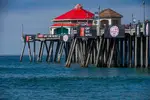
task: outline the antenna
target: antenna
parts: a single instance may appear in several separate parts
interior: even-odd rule
[[[23,34],[24,29],[23,28],[24,28],[22,23],[22,28],[21,27],[22,33],[22,40],[24,40],[24,32]]]

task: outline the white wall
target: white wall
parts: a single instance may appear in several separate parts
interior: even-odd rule
[[[93,25],[98,25],[98,21],[107,20],[108,20],[110,26],[111,24],[112,26],[112,20],[119,20],[120,25],[121,23],[121,19],[119,18],[103,18],[95,21],[97,21],[97,24],[94,23],[94,21],[93,21]]]

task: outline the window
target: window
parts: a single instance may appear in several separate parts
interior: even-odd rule
[[[118,25],[119,23],[119,21],[117,20],[113,20],[112,23],[112,25]]]

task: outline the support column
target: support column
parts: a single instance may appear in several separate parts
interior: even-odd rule
[[[24,45],[22,51],[20,58],[20,62],[22,62],[23,57],[26,44],[26,42],[24,42]]]
[[[98,48],[98,51],[96,59],[96,64],[95,62],[96,67],[98,67],[99,59],[101,46],[102,38],[100,37]]]
[[[130,34],[129,41],[129,66],[131,69],[132,65],[132,36]]]
[[[60,46],[60,41],[57,41],[56,52],[55,53],[54,62],[58,61],[57,60],[58,51]]]
[[[145,57],[145,67],[148,68],[148,64],[149,58],[148,60],[149,56],[148,58],[149,53],[148,50],[149,50],[149,46],[148,42],[149,40],[147,36],[146,39],[146,46],[145,50],[146,48]]]
[[[72,40],[72,44],[71,47],[69,51],[68,57],[66,63],[66,67],[70,67],[72,55],[75,48],[76,42],[77,42],[77,38],[75,38],[73,42]]]
[[[36,41],[34,41],[33,44],[33,59],[35,63],[36,60]]]
[[[114,39],[113,44],[111,52],[110,57],[108,61],[108,68],[110,68],[110,66],[111,66],[114,53],[115,43],[116,39],[115,41]]]
[[[89,48],[88,54],[86,59],[85,66],[86,67],[88,67],[90,57],[93,45],[93,41],[91,41]]]
[[[58,51],[58,55],[57,60],[59,64],[60,62],[60,60],[63,52],[64,44],[65,43],[61,42],[60,47]]]
[[[140,53],[141,57],[141,67],[143,67],[143,37],[141,35],[141,55]]]
[[[51,41],[49,45],[49,50],[47,58],[47,62],[50,62],[50,57],[51,59],[52,52],[54,41]]]
[[[134,67],[137,67],[137,37],[135,35],[135,39],[134,43],[135,41],[134,48]]]
[[[40,41],[40,48],[37,60],[39,62],[41,62],[41,57],[43,45],[43,41]]]
[[[32,62],[31,50],[30,46],[30,42],[26,42],[28,43],[28,47],[29,57],[30,62]]]

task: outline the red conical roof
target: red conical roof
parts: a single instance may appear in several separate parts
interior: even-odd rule
[[[88,11],[83,9],[82,5],[78,4],[74,7],[75,8],[71,10],[55,18],[54,17],[54,21],[59,20],[81,20],[92,19],[94,16],[94,14]]]

